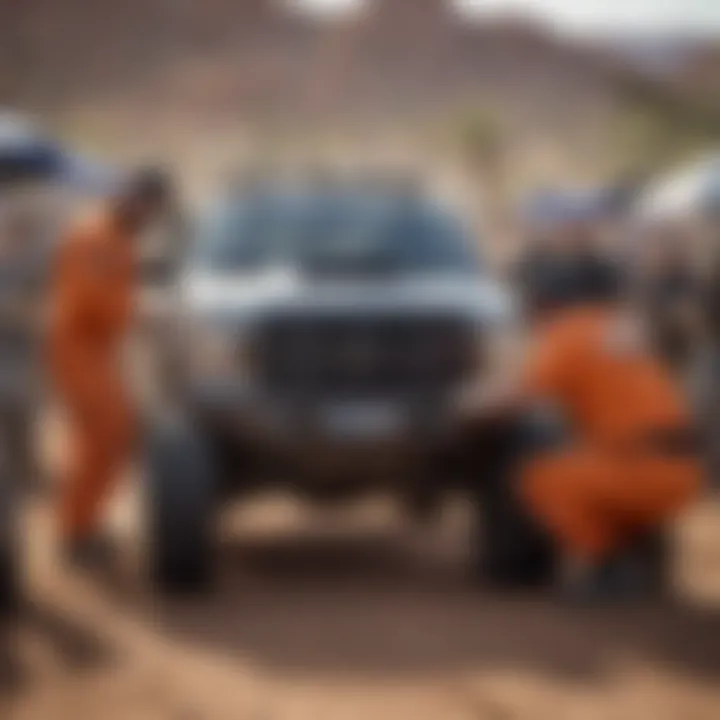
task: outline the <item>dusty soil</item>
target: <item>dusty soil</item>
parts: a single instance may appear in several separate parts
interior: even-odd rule
[[[717,720],[720,710],[720,502],[709,500],[686,517],[679,534],[678,600],[662,606],[606,611],[567,611],[547,597],[500,597],[470,587],[465,576],[463,508],[452,509],[438,526],[421,533],[404,526],[384,503],[343,518],[312,515],[282,501],[227,514],[220,586],[209,598],[168,602],[156,597],[142,576],[137,503],[132,494],[118,505],[114,520],[122,553],[117,566],[104,577],[82,577],[67,573],[54,555],[49,500],[36,498],[28,509],[28,601],[10,640],[16,657],[0,706],[0,717],[17,720],[407,720],[522,719]]]

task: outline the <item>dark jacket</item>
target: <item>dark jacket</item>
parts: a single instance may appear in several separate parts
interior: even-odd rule
[[[655,345],[660,355],[674,368],[681,369],[690,358],[697,339],[694,327],[683,314],[687,310],[700,319],[703,313],[703,291],[701,281],[689,267],[672,267],[658,274],[649,281],[646,292],[646,298],[648,315]]]
[[[521,259],[516,268],[514,278],[523,301],[526,311],[531,314],[541,310],[561,308],[577,304],[608,299],[609,296],[615,297],[624,290],[624,276],[618,264],[611,259],[598,253],[584,252],[571,254],[539,249],[534,249]]]

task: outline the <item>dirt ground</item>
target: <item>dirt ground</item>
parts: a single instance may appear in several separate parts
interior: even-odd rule
[[[112,517],[122,552],[118,565],[101,578],[68,574],[54,556],[49,499],[35,499],[27,510],[28,601],[11,640],[17,658],[0,704],[2,720],[517,720],[718,720],[720,705],[720,501],[708,499],[685,519],[679,531],[678,598],[667,604],[610,611],[571,611],[559,607],[548,597],[493,596],[469,585],[465,571],[465,508],[451,508],[437,527],[419,532],[403,524],[384,502],[341,517],[310,513],[282,500],[229,512],[223,523],[224,541],[219,588],[208,598],[168,602],[156,597],[143,577],[137,492],[120,501]]]

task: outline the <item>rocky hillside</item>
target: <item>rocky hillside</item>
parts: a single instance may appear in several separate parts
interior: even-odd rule
[[[555,123],[569,114],[592,115],[617,99],[620,70],[598,53],[563,43],[545,31],[516,21],[470,24],[451,13],[441,0],[375,0],[356,21],[324,22],[284,10],[268,0],[23,0],[0,0],[0,102],[43,108],[122,99],[186,113],[234,112],[263,116],[325,117],[427,114],[446,108],[480,104],[500,110],[509,118]]]

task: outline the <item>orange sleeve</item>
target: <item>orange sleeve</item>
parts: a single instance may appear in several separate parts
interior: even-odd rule
[[[54,316],[58,319],[58,323],[65,328],[70,328],[75,326],[85,304],[85,288],[79,273],[77,256],[81,255],[80,246],[88,242],[83,231],[73,230],[63,238],[59,247],[54,273],[52,298]]]
[[[107,273],[105,253],[102,241],[87,230],[77,230],[70,233],[63,244],[57,266],[55,301],[57,305],[56,310],[64,326],[81,332],[102,333],[120,322],[127,313],[125,293],[116,287],[112,273]]]

